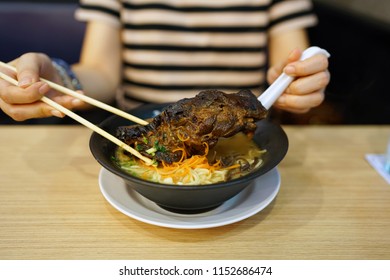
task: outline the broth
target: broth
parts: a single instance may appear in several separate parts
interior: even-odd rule
[[[267,151],[261,150],[252,140],[242,133],[238,133],[232,137],[219,139],[218,143],[215,147],[211,149],[207,155],[200,156],[196,155],[181,162],[168,165],[163,163],[158,166],[148,166],[120,148],[116,149],[115,160],[118,166],[130,174],[145,180],[167,184],[188,185],[203,185],[226,181],[241,177],[259,168],[262,163],[262,154]]]

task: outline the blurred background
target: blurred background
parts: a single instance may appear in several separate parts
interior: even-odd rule
[[[331,53],[330,64],[331,82],[327,89],[326,100],[321,106],[304,115],[293,115],[282,112],[278,117],[283,123],[294,124],[390,124],[390,91],[388,85],[390,70],[390,0],[314,0],[314,10],[319,19],[319,25],[309,30],[310,37],[312,44],[326,49]],[[29,51],[43,52],[53,57],[59,57],[71,63],[77,62],[79,56],[85,25],[74,20],[74,11],[77,6],[78,0],[56,1],[0,1],[0,60],[7,62]],[[43,120],[30,120],[19,124],[53,123],[70,124],[74,122],[68,118],[62,120],[55,118],[50,118]],[[88,118],[95,123],[99,122],[107,116],[100,111],[86,113]],[[0,124],[15,124],[11,119],[0,112]]]

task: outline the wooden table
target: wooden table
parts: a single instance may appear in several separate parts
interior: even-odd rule
[[[216,228],[191,230],[164,228],[139,222],[117,211],[104,198],[99,190],[98,177],[100,167],[89,151],[88,143],[91,132],[86,128],[79,126],[1,126],[0,142],[0,259],[208,259],[390,259],[390,187],[366,161],[364,157],[365,153],[383,153],[390,134],[390,126],[284,126],[290,141],[289,152],[279,167],[282,180],[281,188],[277,197],[267,208],[255,215],[238,223]]]

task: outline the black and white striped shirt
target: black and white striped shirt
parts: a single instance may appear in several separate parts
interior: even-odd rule
[[[85,21],[103,21],[121,29],[123,46],[123,86],[118,97],[119,105],[124,108],[130,108],[145,102],[173,102],[179,99],[193,96],[203,89],[217,89],[229,92],[235,92],[241,89],[250,89],[256,94],[260,94],[266,80],[265,73],[267,61],[266,53],[268,36],[273,33],[282,32],[293,29],[310,27],[316,23],[316,18],[311,9],[311,2],[307,0],[287,0],[283,1],[259,0],[81,0],[80,7],[76,12],[76,18]]]

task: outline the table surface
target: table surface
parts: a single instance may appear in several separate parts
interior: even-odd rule
[[[281,187],[276,199],[265,209],[253,216],[237,223],[209,229],[175,229],[156,226],[138,221],[119,212],[106,201],[99,189],[98,175],[101,168],[90,153],[88,145],[91,132],[83,126],[0,126],[0,259],[221,259],[390,259],[390,186],[365,160],[365,153],[384,153],[390,133],[390,126],[284,126],[290,142],[289,152],[278,168],[281,175]]]

